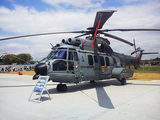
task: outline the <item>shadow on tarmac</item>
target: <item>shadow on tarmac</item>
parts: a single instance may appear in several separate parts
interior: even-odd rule
[[[116,80],[108,80],[106,81],[99,81],[95,83],[83,82],[83,83],[78,85],[74,85],[68,86],[68,90],[65,92],[61,92],[56,90],[56,88],[50,89],[47,91],[51,94],[66,94],[72,92],[80,91],[88,97],[90,98],[99,104],[99,106],[104,108],[111,109],[115,109],[110,98],[103,87],[110,86],[110,85],[115,86],[120,86],[120,87],[124,85],[120,85],[122,84]],[[89,96],[91,95],[86,94],[85,91],[82,90],[92,89],[95,88],[96,90],[98,101],[97,101],[93,98]],[[129,83],[125,84],[128,85],[141,85],[156,86],[160,86],[159,84],[141,84]],[[43,94],[47,94],[46,92]]]
[[[0,88],[11,87],[11,88],[14,87],[31,87],[36,85],[11,85],[9,86],[0,86]],[[49,84],[46,86],[57,85],[55,84]]]
[[[103,87],[100,87],[96,88],[96,89],[98,101],[99,106],[110,109],[115,109],[110,98],[109,97]]]
[[[84,82],[81,84],[75,85],[75,84],[68,86],[68,88],[66,92],[57,91],[56,88],[50,89],[47,91],[51,94],[63,94],[73,92],[86,90],[100,87],[104,87],[112,85],[115,86],[122,86],[121,83],[116,80],[110,80],[106,81],[99,81],[95,83],[91,83],[87,81],[88,82]],[[130,84],[132,83],[128,83],[126,84]]]
[[[103,87],[112,85],[121,86],[121,84],[116,80],[111,80],[109,81],[100,81],[96,83],[93,83],[85,82],[81,84],[77,85],[68,86],[68,90],[65,92],[60,92],[55,89],[57,88],[50,89],[47,91],[51,94],[66,94],[72,92],[80,91],[88,97],[93,100],[97,103],[99,104],[99,106],[104,108],[111,109],[115,109],[110,98]],[[95,88],[96,90],[98,101],[91,97],[89,96],[91,95],[86,94],[85,91],[82,90],[92,89]],[[43,94],[47,94],[47,93],[45,90]],[[42,100],[43,102],[43,99]]]
[[[9,86],[0,86],[0,88],[11,87],[25,87],[36,86],[34,85],[11,85]]]

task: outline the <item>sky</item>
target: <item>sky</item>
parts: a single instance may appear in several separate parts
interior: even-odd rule
[[[102,29],[115,29],[138,28],[156,28],[160,29],[160,0],[0,0],[0,38],[11,37],[15,36],[32,34],[52,32],[64,32],[78,30],[85,30],[89,27],[92,27],[95,19],[96,12],[104,10],[117,10],[106,22]],[[40,60],[47,56],[51,50],[50,42],[54,45],[60,43],[62,39],[67,38],[74,37],[80,34],[67,34],[53,35],[32,37],[24,38],[2,41],[0,41],[0,53],[5,52],[12,54],[28,53],[32,55],[33,60]],[[146,52],[160,52],[160,32],[136,32],[124,32],[116,31],[108,33],[121,37],[131,42],[135,39],[137,47],[141,47]],[[109,38],[108,38],[111,43],[110,45],[115,52],[123,53],[129,55],[134,51],[133,47],[119,41]],[[160,57],[160,53],[155,55],[144,55],[141,59],[149,59],[153,58]],[[101,37],[105,37],[102,34]]]

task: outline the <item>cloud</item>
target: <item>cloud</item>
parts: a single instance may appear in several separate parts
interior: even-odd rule
[[[75,0],[77,1],[73,0],[42,0],[45,2],[53,6],[57,9],[59,9],[57,10],[61,9],[65,10],[63,8],[69,9],[73,9],[74,7],[74,11],[76,9],[81,9],[88,10],[90,8],[96,8],[101,7],[101,4],[104,3],[104,0]]]
[[[160,20],[159,22],[160,16],[160,7],[160,2],[156,1],[149,1],[144,4],[140,4],[130,5],[118,7],[113,7],[110,9],[115,9],[119,10],[115,13],[113,15],[107,22],[104,26],[104,28],[112,28],[110,29],[117,28],[156,28],[160,29]],[[121,37],[132,42],[133,39],[137,39],[136,40],[137,47],[141,47],[143,49],[147,52],[156,51],[160,52],[160,44],[159,39],[160,41],[160,36],[159,32],[110,32],[110,33]],[[112,46],[114,50],[123,52],[128,54],[131,53],[130,49],[131,47],[133,51],[134,50],[133,47],[127,46],[126,45],[119,42],[118,43],[120,44],[116,44],[114,39],[113,41],[112,39],[111,46]],[[151,57],[160,57],[160,55],[147,55],[142,57],[144,58],[142,59],[148,59]],[[159,45],[159,49],[158,47]]]
[[[145,1],[143,0],[123,0],[126,2],[134,2],[141,1]]]
[[[96,11],[101,10],[119,10],[113,14],[113,15],[106,23],[103,27],[104,29],[125,28],[160,28],[160,2],[156,1],[152,1],[146,2],[142,4],[127,5],[115,7],[102,7],[103,1],[98,2],[98,0],[91,1],[91,0],[73,2],[69,0],[61,1],[63,0],[56,1],[42,0],[52,5],[57,7],[57,9],[49,9],[45,11],[37,11],[34,7],[28,6],[24,6],[16,4],[13,4],[14,9],[10,9],[4,6],[0,6],[0,27],[3,32],[8,33],[7,36],[3,34],[0,35],[1,38],[5,37],[9,37],[8,35],[20,35],[40,33],[53,32],[67,31],[80,30],[85,30],[89,27],[92,27],[95,19]],[[55,35],[34,37],[17,39],[9,41],[0,41],[0,48],[2,48],[8,52],[12,54],[18,54],[23,52],[32,54],[35,60],[39,60],[46,56],[51,49],[50,42],[54,45],[61,42],[63,38],[73,37],[80,34],[63,34],[59,35]],[[110,32],[110,34],[116,35],[132,42],[133,39],[136,39],[136,45],[143,48],[147,52],[160,51],[160,36],[159,32]],[[135,49],[127,45],[118,41],[109,38],[112,47],[114,51],[117,51],[121,53],[129,54]],[[69,9],[65,8],[65,6],[74,6],[76,9]],[[64,9],[63,7],[61,3],[64,3]],[[149,56],[143,58],[149,58]],[[88,10],[91,8],[93,10]]]

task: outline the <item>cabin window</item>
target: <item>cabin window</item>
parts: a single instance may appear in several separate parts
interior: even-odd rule
[[[96,56],[94,56],[94,59],[95,63],[98,63],[98,57]]]
[[[116,61],[116,60],[117,59],[113,58],[114,63],[117,67]]]
[[[77,52],[75,52],[69,51],[68,61],[69,60],[71,60],[78,61],[78,57]]]
[[[105,64],[104,61],[104,57],[102,56],[100,56],[101,67],[102,66],[106,65]]]
[[[69,55],[68,60],[73,60],[73,53],[71,52],[69,52]]]
[[[72,53],[74,54],[74,61],[78,61],[78,57],[77,52]]]
[[[106,66],[110,66],[110,62],[108,57],[105,57],[106,65]]]
[[[68,62],[69,66],[69,70],[74,70],[74,62]]]
[[[53,65],[53,71],[63,71],[67,70],[67,65],[66,61],[61,60],[58,60],[54,61],[52,65]]]
[[[88,55],[88,63],[89,65],[93,65],[93,57],[90,55]]]
[[[60,50],[56,55],[54,58],[55,59],[66,59],[67,51],[65,50]]]

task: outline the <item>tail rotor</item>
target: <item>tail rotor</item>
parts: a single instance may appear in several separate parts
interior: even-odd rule
[[[136,57],[139,58],[137,54],[138,49],[141,49],[139,48],[136,49],[135,39],[133,39],[134,44],[133,47],[134,45],[134,50],[131,54],[132,56],[135,52]]]

